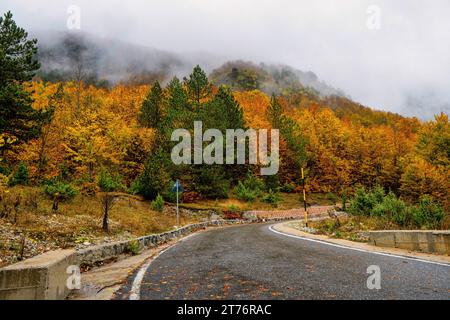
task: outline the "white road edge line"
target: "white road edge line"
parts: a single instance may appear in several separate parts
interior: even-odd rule
[[[348,246],[336,244],[329,242],[321,240],[313,239],[294,235],[278,231],[273,228],[273,226],[269,226],[269,230],[277,234],[289,237],[307,241],[319,243],[330,246],[351,250],[372,254],[397,258],[415,261],[425,263],[438,265],[443,266],[450,267],[450,264],[437,262],[423,259],[405,256],[392,254],[373,251],[365,250],[366,249],[355,248]]]
[[[173,247],[177,244],[197,234],[191,234],[181,239],[175,243],[171,245],[154,256],[140,268],[133,281],[132,286],[130,290],[129,300],[140,300],[140,291],[142,282],[145,274],[152,263],[154,261],[160,256],[167,251]]]

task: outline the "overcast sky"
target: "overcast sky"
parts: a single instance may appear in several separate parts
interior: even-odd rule
[[[47,30],[67,30],[67,9],[71,4],[81,7],[81,30],[100,36],[119,39],[152,47],[176,52],[205,51],[233,58],[249,59],[258,62],[282,62],[302,70],[315,72],[319,78],[333,86],[342,89],[355,100],[371,107],[429,118],[431,114],[441,111],[450,112],[450,0],[435,0],[427,2],[420,0],[307,0],[123,0],[0,0],[0,12],[11,10],[19,24],[31,31],[40,32]],[[378,21],[377,8],[381,11]]]

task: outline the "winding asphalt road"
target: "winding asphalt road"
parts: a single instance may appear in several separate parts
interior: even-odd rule
[[[194,235],[168,249],[141,270],[141,282],[136,280],[136,275],[130,278],[129,284],[120,291],[116,298],[129,299],[131,289],[136,298],[145,299],[445,299],[450,300],[450,265],[441,265],[397,257],[378,255],[289,237],[275,233],[269,229],[270,225],[253,224],[211,230]],[[379,265],[381,273],[381,289],[367,289],[367,268],[372,265]],[[131,288],[134,281],[135,287]]]

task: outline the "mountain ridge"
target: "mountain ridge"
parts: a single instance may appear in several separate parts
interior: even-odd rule
[[[228,85],[234,90],[242,91],[259,90],[269,95],[274,94],[288,96],[300,95],[317,101],[322,105],[326,105],[342,117],[354,117],[353,113],[370,114],[372,118],[379,112],[380,124],[385,123],[386,113],[397,118],[398,114],[374,109],[354,101],[341,90],[334,88],[323,81],[313,72],[299,70],[285,64],[270,64],[262,62],[258,64],[252,61],[234,60],[202,52],[185,54],[181,55],[171,52],[124,42],[120,40],[99,38],[85,33],[59,32],[57,33],[47,33],[41,36],[35,35],[38,40],[39,49],[38,58],[41,63],[41,69],[37,75],[38,79],[52,82],[78,80],[101,87],[110,87],[117,84],[143,85],[158,81],[165,84],[174,76],[181,78],[189,74],[195,65],[200,65],[209,75],[210,80],[216,85]]]
[[[41,62],[42,67],[38,75],[41,79],[52,81],[66,81],[72,78],[74,73],[81,68],[87,82],[99,84],[106,82],[110,84],[124,83],[142,84],[156,81],[167,82],[174,76],[182,77],[189,74],[195,65],[200,65],[206,72],[210,74],[217,85],[228,83],[222,79],[214,80],[214,75],[231,65],[236,64],[273,79],[260,89],[268,94],[280,94],[283,88],[310,87],[324,95],[345,95],[342,91],[335,89],[319,79],[312,71],[302,71],[284,64],[275,64],[248,62],[241,60],[235,60],[203,52],[195,52],[187,54],[179,54],[167,51],[129,43],[114,39],[106,39],[79,32],[54,32],[56,33],[37,34],[39,49],[38,58]]]

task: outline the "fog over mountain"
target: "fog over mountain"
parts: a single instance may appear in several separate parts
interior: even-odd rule
[[[39,37],[44,54],[44,68],[53,64],[66,65],[64,61],[53,60],[45,52],[45,47],[51,48],[51,41],[58,41],[66,32],[91,35],[88,44],[95,69],[106,79],[118,82],[123,75],[137,82],[159,77],[163,73],[183,75],[195,64],[201,64],[208,72],[228,61],[240,60],[279,66],[283,65],[300,71],[299,76],[314,72],[318,82],[333,90],[339,89],[356,101],[368,106],[428,119],[440,111],[450,113],[450,19],[450,1],[438,0],[428,3],[418,0],[347,0],[320,0],[316,1],[296,0],[271,1],[267,0],[219,0],[209,1],[193,0],[153,1],[131,0],[125,3],[118,0],[75,1],[27,0],[1,0],[0,13],[11,9],[17,23]],[[80,8],[81,30],[67,31],[67,21],[70,16],[67,10],[72,4]],[[374,14],[378,14],[379,29],[370,27]],[[55,58],[62,55],[55,53]]]
[[[201,64],[205,70],[210,70],[219,65],[225,59],[211,54],[195,54],[185,55],[129,43],[115,39],[109,39],[80,32],[69,32],[35,33],[31,35],[39,40],[39,59],[42,65],[39,75],[43,77],[61,77],[63,81],[72,78],[77,68],[81,68],[85,78],[96,81],[107,80],[111,85],[123,82],[137,82],[148,83],[157,79],[164,82],[175,75],[181,77],[188,74],[196,64]]]
[[[39,41],[39,51],[38,58],[41,63],[41,68],[37,76],[45,80],[57,81],[71,80],[80,72],[83,80],[102,85],[113,85],[119,83],[130,83],[145,84],[158,80],[164,83],[169,81],[174,76],[182,78],[190,73],[195,65],[199,64],[206,72],[211,73],[217,85],[223,84],[234,85],[226,79],[235,66],[242,71],[251,71],[260,78],[256,87],[251,89],[260,89],[269,94],[280,94],[283,88],[308,87],[312,88],[324,96],[329,95],[343,95],[345,94],[321,81],[312,71],[306,72],[281,64],[256,64],[251,62],[237,61],[225,63],[228,58],[206,53],[200,53],[180,54],[132,44],[117,40],[98,37],[83,33],[59,32],[51,32],[43,34],[33,34]],[[218,73],[222,73],[220,77],[215,77]]]

